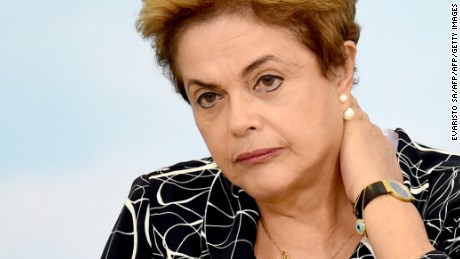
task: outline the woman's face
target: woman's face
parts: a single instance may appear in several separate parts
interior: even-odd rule
[[[299,43],[289,31],[278,27],[267,26],[256,22],[253,18],[230,15],[224,15],[209,21],[190,27],[181,35],[178,45],[177,62],[193,112],[196,123],[211,154],[227,178],[234,184],[241,187],[256,199],[269,199],[293,193],[332,175],[323,173],[338,171],[338,156],[342,138],[343,124],[342,114],[345,107],[339,103],[338,97],[341,92],[349,93],[350,83],[345,83],[339,68],[337,77],[329,79],[322,75],[317,59],[311,51]]]

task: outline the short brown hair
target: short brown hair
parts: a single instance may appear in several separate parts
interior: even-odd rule
[[[224,13],[234,13],[249,11],[257,18],[265,24],[287,28],[293,32],[301,43],[315,53],[324,76],[330,76],[333,68],[343,65],[346,59],[345,49],[343,45],[344,41],[351,40],[357,44],[361,30],[355,20],[356,9],[355,5],[357,0],[143,0],[143,6],[136,24],[138,31],[146,38],[152,40],[152,45],[156,52],[157,61],[183,98],[188,101],[182,80],[175,61],[177,53],[177,41],[182,32],[187,29],[190,25],[205,21]]]

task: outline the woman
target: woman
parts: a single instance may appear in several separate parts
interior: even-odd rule
[[[355,21],[355,0],[318,1],[224,0],[167,1],[145,0],[137,26],[145,37],[153,39],[159,63],[169,72],[177,90],[191,106],[197,126],[212,156],[201,160],[183,162],[140,177],[134,183],[127,201],[101,258],[423,258],[458,258],[460,246],[458,239],[460,157],[416,144],[400,129],[383,134],[379,128],[371,123],[352,95],[359,28]]]

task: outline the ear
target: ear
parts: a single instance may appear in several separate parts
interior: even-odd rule
[[[337,89],[338,93],[344,93],[350,96],[354,78],[355,58],[356,58],[357,48],[356,44],[352,41],[349,40],[344,42],[344,46],[346,57],[344,65],[337,69],[336,74],[339,77],[337,83]]]

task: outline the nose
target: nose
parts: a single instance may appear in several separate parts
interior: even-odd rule
[[[228,126],[233,136],[240,137],[244,137],[251,132],[259,130],[262,128],[261,110],[255,100],[249,96],[238,96],[238,98],[231,99],[229,107],[229,115]]]

